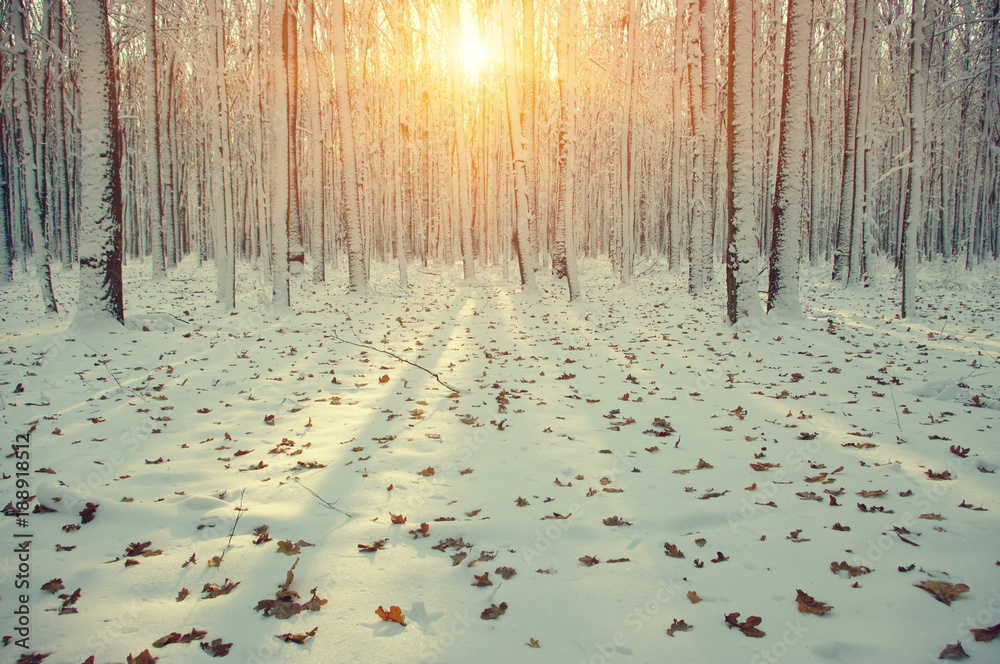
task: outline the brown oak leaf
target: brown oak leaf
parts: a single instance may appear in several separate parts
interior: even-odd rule
[[[673,637],[677,631],[687,631],[693,628],[692,626],[686,623],[683,619],[679,620],[675,618],[670,626],[667,630],[667,635]]]
[[[396,622],[405,627],[405,616],[402,612],[399,606],[392,605],[387,612],[381,605],[374,612],[384,621],[389,621]]]
[[[797,595],[795,599],[798,603],[798,611],[804,613],[811,613],[819,615],[824,615],[834,608],[834,607],[815,600],[813,597],[807,594],[800,589],[797,589]]]
[[[949,582],[931,580],[927,580],[914,585],[934,595],[937,600],[948,605],[962,593],[969,592],[970,588],[964,584],[953,584]]]
[[[316,634],[318,630],[318,626],[307,632],[301,633],[287,633],[279,635],[275,635],[275,638],[279,638],[286,642],[291,643],[303,644],[310,638]]]
[[[725,615],[725,621],[730,628],[737,627],[744,635],[755,638],[763,637],[766,633],[757,627],[763,620],[757,616],[749,616],[746,621],[742,622],[738,621],[740,614],[738,611]]]
[[[206,593],[204,599],[216,598],[220,596],[228,594],[238,586],[242,582],[231,583],[227,577],[222,586],[214,583],[206,583],[203,588],[202,592]]]
[[[969,656],[964,650],[959,641],[954,644],[947,644],[938,657],[938,659],[959,659],[968,658]]]
[[[507,602],[501,602],[500,605],[493,604],[489,607],[483,610],[481,614],[481,619],[486,620],[495,619],[504,614],[508,607]]]
[[[374,552],[383,549],[385,545],[389,538],[384,538],[374,542],[370,544],[357,544],[359,551],[364,552]]]
[[[684,555],[675,544],[665,543],[664,545],[665,549],[665,553],[668,557],[679,558],[684,558]]]
[[[203,642],[200,644],[202,649],[207,652],[211,653],[213,657],[222,657],[228,655],[233,643],[225,643],[220,639],[214,639],[211,643]]]
[[[188,634],[181,634],[177,632],[173,632],[160,638],[153,642],[153,647],[160,648],[170,644],[179,643],[188,643],[199,640],[207,635],[207,631],[193,628]]]
[[[969,630],[973,635],[975,640],[978,642],[989,642],[1000,636],[1000,623],[986,628],[973,628]]]

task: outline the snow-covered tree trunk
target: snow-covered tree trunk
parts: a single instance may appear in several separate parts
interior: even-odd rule
[[[908,121],[910,166],[907,178],[907,189],[901,234],[902,238],[901,274],[902,278],[901,307],[901,319],[915,314],[917,231],[923,222],[924,147],[925,142],[927,71],[930,57],[925,57],[925,51],[928,47],[927,30],[928,24],[934,22],[925,20],[925,0],[912,0]]]
[[[334,0],[332,8],[332,30],[337,110],[340,139],[343,180],[343,191],[348,240],[348,262],[349,288],[360,295],[367,294],[367,274],[361,226],[355,145],[348,84],[345,13],[344,0]]]
[[[288,155],[288,91],[286,73],[279,63],[288,56],[286,49],[286,33],[289,28],[285,2],[278,5],[270,5],[270,39],[269,50],[270,60],[274,63],[270,68],[270,120],[268,124],[270,131],[270,157],[268,167],[270,171],[270,216],[272,297],[272,305],[278,309],[286,309],[290,307],[287,222],[289,210]]]
[[[638,64],[640,59],[638,39],[642,8],[641,0],[628,0],[625,87],[619,141],[620,207],[616,259],[621,286],[631,287],[635,258],[636,188],[636,175],[637,167],[634,163],[635,106],[636,90],[638,83]]]
[[[406,120],[403,98],[404,93],[402,72],[405,60],[406,36],[405,23],[407,7],[405,0],[398,0],[392,17],[393,37],[393,58],[394,68],[397,73],[393,80],[393,94],[394,116],[391,122],[392,130],[393,168],[394,238],[400,287],[408,290],[407,257],[405,240],[404,199],[404,152],[402,128]]]
[[[869,0],[849,0],[847,7],[852,28],[845,56],[845,83],[846,87],[844,145],[840,191],[840,203],[832,279],[845,286],[856,281],[857,275],[851,275],[853,265],[857,265],[858,257],[856,253],[862,249],[854,244],[859,232],[854,225],[863,225],[862,212],[859,205],[859,189],[863,190],[863,182],[858,181],[858,164],[863,148],[864,135],[859,135],[859,128],[862,123],[861,108],[866,51],[864,44],[869,38],[870,27],[867,20]]]
[[[322,163],[322,119],[320,97],[320,87],[315,40],[316,38],[315,0],[303,0],[302,7],[303,51],[309,83],[306,93],[310,142],[307,148],[309,163],[309,175],[312,184],[308,200],[312,278],[313,283],[321,283],[325,281],[325,219],[323,213],[324,183]]]
[[[668,232],[668,263],[672,271],[676,270],[680,253],[680,239],[683,235],[682,229],[686,224],[687,215],[683,212],[684,184],[684,152],[682,148],[682,82],[686,59],[683,36],[684,32],[683,19],[684,13],[681,9],[681,0],[675,0],[674,43],[673,61],[672,110],[672,136],[670,210]]]
[[[540,255],[539,231],[538,196],[539,185],[537,173],[536,116],[536,89],[535,14],[534,0],[522,0],[522,37],[523,103],[521,109],[522,127],[525,146],[525,174],[528,190],[528,207],[530,211],[529,224],[530,253],[533,269],[537,266],[537,261]]]
[[[516,78],[514,32],[514,20],[512,0],[500,0],[503,37],[504,78],[506,105],[510,143],[514,174],[515,224],[514,237],[523,292],[534,292],[536,288],[534,272],[535,261],[532,252],[529,234],[529,225],[532,214],[529,205],[530,200],[526,172],[527,155],[521,127]]]
[[[118,109],[115,67],[116,60],[111,41],[107,0],[80,0],[74,4],[75,23],[79,61],[79,87],[87,93],[80,96],[80,114],[82,142],[81,177],[81,208],[79,237],[80,287],[77,313],[73,324],[86,324],[102,319],[124,323],[122,276],[122,207],[120,171],[121,147],[118,132]]]
[[[693,294],[703,294],[707,288],[709,265],[705,262],[711,260],[711,255],[706,249],[708,245],[707,202],[704,195],[711,192],[706,184],[705,154],[707,148],[706,123],[711,119],[705,115],[703,92],[706,80],[703,74],[704,55],[703,40],[711,35],[700,12],[702,2],[698,0],[688,0],[692,38],[690,44],[689,68],[690,134],[692,158],[692,172],[691,225],[688,247],[689,268],[688,279],[689,292]]]
[[[576,166],[575,156],[576,148],[576,85],[575,81],[576,33],[576,0],[560,0],[558,7],[558,53],[557,57],[560,107],[558,138],[558,208],[555,226],[556,233],[554,259],[555,274],[559,278],[566,277],[570,302],[581,296],[576,257],[576,242],[574,208],[574,201]]]
[[[811,43],[812,11],[812,0],[788,0],[788,12],[786,28],[776,185],[772,213],[772,237],[769,260],[768,310],[789,313],[800,312],[799,293],[799,272],[802,211],[806,202],[804,198],[805,184],[804,161],[807,123],[809,114],[809,55]]]
[[[58,313],[58,308],[52,287],[50,250],[47,235],[45,231],[39,185],[40,172],[34,136],[29,115],[32,104],[31,78],[28,73],[28,60],[31,55],[28,38],[28,12],[25,0],[15,0],[11,20],[11,30],[15,43],[14,84],[15,100],[13,104],[17,119],[18,150],[21,156],[21,169],[24,176],[24,194],[27,218],[37,276],[46,313]]]
[[[703,280],[706,285],[711,285],[713,270],[713,242],[716,220],[716,201],[715,170],[717,135],[717,114],[718,68],[716,64],[715,24],[716,20],[714,0],[700,0],[700,14],[702,61],[702,108],[704,145],[703,156],[702,196],[705,208],[703,227],[705,235],[702,242],[702,256],[700,260],[703,272]]]
[[[229,125],[229,107],[226,80],[226,48],[224,18],[218,7],[218,0],[207,0],[210,26],[210,42],[212,49],[212,83],[209,87],[211,107],[209,111],[209,120],[211,128],[211,184],[215,258],[218,278],[217,299],[228,310],[235,310],[235,262],[233,206],[232,201]]]
[[[159,112],[160,108],[159,89],[159,68],[157,24],[157,0],[146,0],[144,9],[145,35],[144,79],[146,91],[144,114],[146,141],[146,164],[147,208],[151,238],[152,262],[152,276],[154,280],[163,279],[166,275],[166,256],[163,231],[164,217],[161,199],[161,182],[160,133]]]
[[[463,61],[461,50],[462,39],[458,0],[448,0],[448,9],[451,51],[450,55],[453,97],[453,124],[455,135],[455,147],[457,163],[457,193],[458,213],[461,237],[461,251],[464,269],[463,274],[465,280],[470,281],[476,278],[475,264],[473,254],[472,229],[473,214],[469,189],[471,171],[468,144],[465,127],[465,111]]]
[[[735,323],[743,316],[754,316],[760,307],[757,285],[758,244],[754,233],[755,223],[753,208],[752,82],[753,78],[752,43],[752,0],[730,0],[729,13],[729,26],[727,118],[727,199],[726,304],[729,321]]]
[[[288,117],[288,156],[289,210],[287,221],[287,229],[289,245],[289,263],[304,266],[304,254],[301,212],[301,178],[299,140],[300,128],[299,97],[299,67],[298,38],[300,26],[297,14],[297,0],[284,0],[287,25],[284,66],[287,83]]]

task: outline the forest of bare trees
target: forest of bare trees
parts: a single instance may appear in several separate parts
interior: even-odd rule
[[[36,278],[47,311],[59,309],[52,288],[52,267],[81,270],[81,307],[93,301],[121,320],[121,262],[143,262],[153,279],[167,278],[180,261],[212,261],[218,267],[218,302],[236,307],[235,264],[249,263],[277,306],[289,306],[289,279],[327,280],[327,267],[346,265],[350,289],[363,294],[374,262],[396,262],[405,289],[408,265],[463,262],[466,280],[490,268],[531,292],[538,269],[566,278],[569,298],[582,296],[577,260],[605,257],[623,286],[655,260],[686,276],[693,294],[726,283],[730,320],[749,314],[767,289],[767,308],[796,309],[799,264],[829,265],[831,280],[863,286],[872,256],[887,257],[901,272],[901,315],[914,312],[915,264],[932,258],[972,266],[996,259],[1000,250],[1000,0],[627,0],[284,0],[149,0],[137,4],[110,0],[3,0],[0,21],[0,281]]]

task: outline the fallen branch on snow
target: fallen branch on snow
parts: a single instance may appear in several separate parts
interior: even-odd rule
[[[459,390],[443,381],[438,373],[432,371],[416,363],[406,359],[390,351],[377,348],[373,346],[344,339],[338,335],[334,328],[332,336],[335,340],[367,350],[373,350],[390,356],[400,361],[415,367],[433,376],[437,382],[453,392],[459,392]]]

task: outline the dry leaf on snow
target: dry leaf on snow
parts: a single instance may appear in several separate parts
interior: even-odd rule
[[[947,644],[938,657],[938,659],[959,659],[968,658],[969,656],[964,650],[959,641],[954,644]]]
[[[204,630],[200,630],[193,628],[188,634],[181,634],[177,632],[173,632],[160,638],[153,642],[153,647],[160,648],[165,647],[166,645],[178,643],[182,644],[197,641],[206,636],[208,632]]]
[[[234,643],[225,643],[220,639],[214,639],[211,643],[203,642],[200,644],[202,649],[207,652],[211,653],[213,657],[223,657],[229,654],[229,651],[233,644]]]
[[[387,611],[380,605],[375,612],[382,620],[387,622],[389,621],[396,622],[405,627],[405,616],[402,612],[399,606],[392,605],[388,611]]]
[[[749,616],[746,621],[742,622],[738,620],[740,614],[738,611],[725,615],[725,621],[730,627],[737,627],[744,635],[755,638],[759,638],[765,636],[765,632],[756,627],[763,621],[759,616]]]
[[[501,602],[500,605],[493,604],[489,607],[483,610],[481,614],[481,619],[486,620],[495,619],[504,614],[508,607],[507,602]]]
[[[964,584],[953,584],[949,582],[928,580],[914,585],[934,595],[937,600],[948,605],[962,593],[969,592],[970,588]]]
[[[689,631],[693,627],[686,623],[683,619],[679,620],[675,618],[670,626],[667,630],[667,635],[673,637],[677,631]]]
[[[975,640],[979,642],[989,642],[1000,636],[1000,623],[986,628],[973,628],[969,630],[973,635]]]
[[[798,603],[798,611],[804,613],[811,613],[819,615],[824,615],[834,608],[834,607],[815,600],[815,599],[801,590],[797,588],[797,595],[795,599]]]
[[[316,634],[318,630],[318,626],[307,632],[301,633],[287,633],[279,635],[275,635],[275,638],[278,638],[286,642],[292,643],[303,644],[310,638]]]

